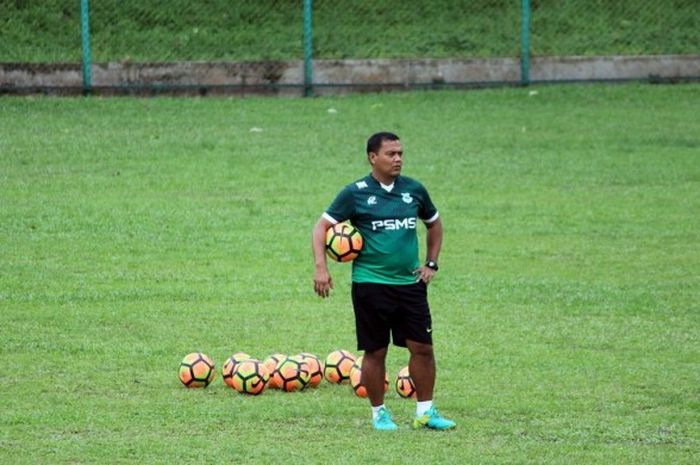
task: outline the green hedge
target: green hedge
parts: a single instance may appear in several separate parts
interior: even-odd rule
[[[113,61],[242,60],[277,59],[300,59],[303,55],[303,0],[261,0],[254,2],[231,2],[226,0],[192,1],[174,0],[165,3],[130,0],[92,1],[90,19],[93,59],[98,62]],[[407,2],[399,0],[338,2],[329,0],[315,0],[314,5],[314,56],[318,58],[455,58],[517,56],[520,50],[520,2],[516,0],[482,0],[470,1],[440,0]],[[601,0],[532,0],[531,46],[533,55],[696,54],[700,43],[700,3],[696,0],[669,0],[662,6],[652,0],[624,0],[613,2]],[[30,62],[79,61],[81,56],[79,1],[71,0],[47,0],[40,2],[21,0],[0,0],[0,26],[3,36],[0,46],[0,62]]]

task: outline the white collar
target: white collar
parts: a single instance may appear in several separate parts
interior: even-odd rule
[[[393,190],[395,183],[395,182],[390,183],[392,184],[386,185],[380,182],[379,183],[381,187],[381,188],[388,192],[390,192]]]

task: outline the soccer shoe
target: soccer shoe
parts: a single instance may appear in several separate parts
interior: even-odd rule
[[[413,429],[426,428],[440,430],[448,430],[456,427],[456,423],[441,416],[435,407],[432,407],[423,414],[423,415],[414,419],[413,424]]]
[[[375,430],[386,431],[393,431],[397,429],[397,426],[394,422],[389,411],[385,408],[381,408],[378,413],[377,417],[373,421],[373,427]]]

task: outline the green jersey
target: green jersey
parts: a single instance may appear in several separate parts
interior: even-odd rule
[[[392,187],[389,191],[370,175],[344,187],[324,214],[325,218],[334,223],[349,220],[362,234],[364,242],[362,251],[353,262],[352,277],[353,282],[365,282],[389,284],[411,284],[416,282],[416,277],[412,272],[421,265],[418,256],[418,240],[416,228],[419,219],[428,224],[438,220],[438,213],[422,183],[408,177],[400,176],[395,179]]]

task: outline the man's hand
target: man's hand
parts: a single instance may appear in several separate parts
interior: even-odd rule
[[[416,282],[421,280],[427,284],[429,284],[433,278],[436,272],[437,271],[424,265],[421,266],[412,272],[416,276]]]
[[[334,287],[332,279],[330,275],[327,270],[321,269],[317,269],[315,273],[314,280],[314,291],[322,298],[329,297],[330,293],[330,289]]]
[[[326,263],[325,242],[326,231],[333,224],[322,215],[312,230],[312,249],[314,257],[314,264],[315,268],[314,279],[314,290],[321,298],[325,298],[330,295],[330,291],[333,287],[333,282],[328,270]]]

